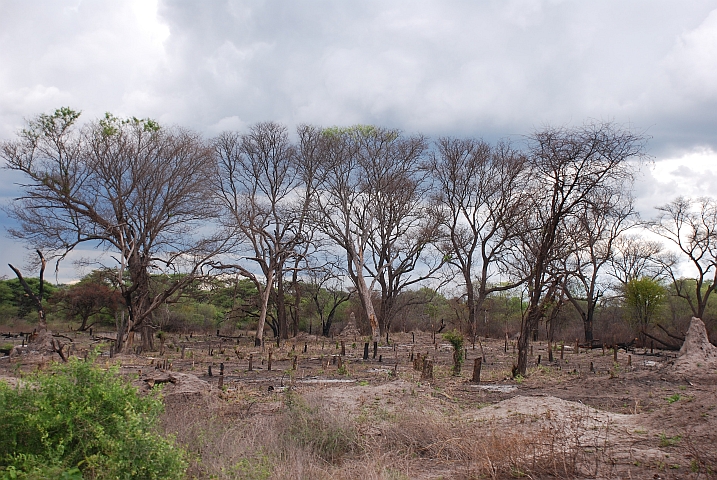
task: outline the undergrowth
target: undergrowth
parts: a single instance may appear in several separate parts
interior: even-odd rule
[[[186,466],[182,451],[174,445],[172,439],[158,434],[155,429],[163,403],[155,396],[139,396],[135,388],[122,379],[115,367],[106,371],[94,366],[90,361],[71,359],[67,364],[54,364],[46,371],[33,374],[22,379],[14,389],[0,381],[0,423],[2,430],[0,437],[0,479],[38,479],[42,478],[83,479],[174,479],[183,477]]]

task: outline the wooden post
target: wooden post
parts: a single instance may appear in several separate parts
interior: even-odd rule
[[[605,343],[603,343],[602,348],[602,356],[605,356],[606,352],[606,347]]]
[[[537,361],[537,365],[540,365],[541,363],[541,356],[539,353]]]
[[[220,363],[220,375],[224,376],[224,363],[222,363],[224,362]]]
[[[249,354],[249,360],[248,371],[253,371],[253,354]]]
[[[533,345],[530,345],[530,355],[532,358],[533,354]]]
[[[628,360],[627,364],[629,368],[630,367],[632,366],[632,358],[630,354],[628,354]]]
[[[379,355],[379,360],[378,358],[379,363],[382,363],[382,355]]]
[[[654,352],[654,340],[651,340],[650,353],[653,354]]]
[[[592,361],[590,363],[590,372],[594,373],[595,372],[594,367],[594,365]]]
[[[373,358],[376,359],[377,355],[377,343],[375,340],[373,343]]]
[[[415,343],[415,334],[414,332],[410,332],[412,333],[412,343]]]
[[[414,347],[412,344],[410,354],[410,361],[413,361],[414,359]]]
[[[561,344],[560,353],[560,359],[563,360],[564,358],[564,344]]]
[[[579,354],[579,341],[580,340],[576,339],[575,344],[575,354]]]
[[[421,378],[423,380],[432,380],[433,378],[433,363],[432,361],[427,359],[428,358],[424,358],[422,371]]]
[[[369,344],[367,341],[364,345],[364,349],[363,360],[368,360],[369,352]]]
[[[345,341],[343,340],[342,339],[340,343],[341,347],[341,356],[345,356]]]
[[[479,384],[480,382],[480,377],[482,365],[482,358],[479,357],[475,359],[474,360],[473,375],[471,381],[473,383]]]
[[[272,357],[273,353],[272,350],[269,350],[268,354],[267,371],[271,371],[272,367]]]
[[[307,353],[308,348],[308,344],[306,343],[305,342],[304,349],[304,353]]]
[[[208,367],[208,375],[209,377],[213,376],[212,370],[212,366],[210,364]]]
[[[618,348],[615,344],[613,347],[613,359],[616,364],[618,361]]]

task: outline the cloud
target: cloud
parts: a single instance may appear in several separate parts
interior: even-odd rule
[[[226,128],[243,130],[255,122],[271,120],[294,126],[303,122],[322,125],[380,124],[435,138],[441,135],[478,136],[490,141],[507,136],[517,139],[544,125],[578,125],[587,119],[608,120],[631,126],[652,136],[648,149],[659,165],[671,159],[687,162],[694,151],[717,152],[717,12],[714,2],[685,2],[676,9],[673,1],[660,0],[584,2],[551,0],[428,1],[418,0],[339,2],[332,0],[278,0],[191,2],[139,0],[108,2],[97,0],[60,0],[28,2],[0,0],[0,65],[0,139],[11,138],[27,118],[66,105],[83,111],[85,121],[109,111],[121,116],[152,117],[166,124],[180,124],[213,136]],[[676,175],[647,174],[637,188],[643,204],[664,203],[666,195],[692,188],[704,192],[715,185],[708,174],[686,181],[688,170]]]

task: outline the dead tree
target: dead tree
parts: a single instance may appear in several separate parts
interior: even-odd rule
[[[16,275],[27,296],[32,300],[36,307],[38,312],[38,332],[43,332],[47,331],[47,326],[44,308],[42,301],[44,293],[44,273],[46,266],[46,261],[40,250],[36,250],[40,260],[39,289],[37,294],[33,291],[27,283],[19,270],[11,264],[8,265]]]

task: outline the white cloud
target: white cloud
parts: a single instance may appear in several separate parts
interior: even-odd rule
[[[83,119],[92,119],[105,113],[155,118],[164,123],[185,125],[211,135],[226,129],[243,129],[257,121],[276,120],[292,126],[301,123],[332,125],[375,123],[430,135],[475,135],[491,140],[508,135],[518,137],[544,125],[580,124],[587,118],[611,120],[646,130],[653,138],[648,147],[657,167],[636,186],[640,203],[646,210],[683,192],[714,193],[714,171],[704,172],[693,165],[717,149],[717,3],[713,0],[680,3],[662,0],[584,2],[548,0],[431,1],[421,0],[338,2],[333,0],[185,2],[146,0],[107,2],[96,0],[59,0],[27,2],[0,0],[0,138],[11,138],[26,118],[66,105],[84,111]]]

